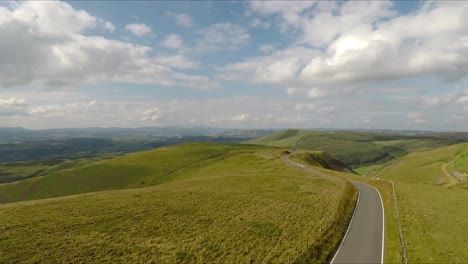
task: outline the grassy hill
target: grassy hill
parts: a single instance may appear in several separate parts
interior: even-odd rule
[[[408,251],[408,263],[468,263],[468,252],[466,248],[468,240],[468,184],[466,176],[468,172],[468,144],[458,144],[424,152],[412,153],[393,162],[386,166],[374,171],[373,176],[394,181],[402,223],[403,232]]]
[[[268,262],[285,263],[289,260],[293,263],[322,263],[327,261],[339,242],[347,227],[357,195],[355,188],[344,180],[327,180],[311,175],[280,160],[283,149],[244,145],[186,144],[129,155],[57,172],[46,176],[0,185],[1,198],[3,202],[51,197],[110,189],[115,190],[89,193],[65,197],[0,205],[0,262],[89,262],[220,263],[251,263]],[[29,245],[19,250],[17,245]]]
[[[94,158],[71,160],[46,160],[23,162],[18,162],[0,163],[0,183],[8,183],[46,175],[50,174],[56,171],[63,170],[86,165],[102,160],[112,158],[110,157],[103,157],[101,158]]]
[[[460,132],[458,137],[453,137],[452,134],[447,133],[416,135],[389,133],[359,132],[347,131],[313,131],[289,129],[270,135],[248,141],[248,143],[269,146],[287,147],[314,150],[323,150],[329,153],[349,166],[355,168],[378,163],[383,163],[416,151],[423,151],[466,141],[468,137],[464,138]]]

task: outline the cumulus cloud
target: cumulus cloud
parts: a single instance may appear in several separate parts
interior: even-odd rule
[[[456,98],[456,103],[461,104],[468,104],[468,95],[465,95],[461,96],[457,99]]]
[[[182,47],[183,43],[181,36],[177,34],[171,34],[167,36],[166,37],[161,44],[162,46],[173,49],[180,49],[178,48]]]
[[[133,23],[125,25],[125,29],[126,29],[134,35],[139,37],[152,33],[152,32],[151,28],[147,25],[142,23]]]
[[[261,28],[266,29],[270,28],[270,23],[268,22],[262,22],[260,19],[256,18],[251,21],[250,26],[254,27],[255,28]]]
[[[104,28],[112,33],[114,32],[115,28],[115,27],[112,23],[107,21],[108,22],[104,22],[103,26]]]
[[[13,97],[11,98],[0,98],[0,115],[6,115],[4,116],[11,115],[21,115],[26,114],[26,111],[29,106],[29,101],[23,98],[17,98]]]
[[[287,29],[287,25],[295,25],[299,24],[302,19],[302,14],[303,12],[316,4],[314,1],[258,1],[250,1],[250,9],[254,12],[258,13],[262,15],[270,15],[275,14],[280,15],[284,22],[285,22],[282,26],[283,30]]]
[[[100,25],[103,20],[92,16],[83,10],[76,10],[67,3],[61,2],[42,1],[38,2],[23,2],[17,3],[7,8],[0,6],[0,87],[16,87],[32,84],[36,84],[46,87],[59,87],[99,81],[115,81],[133,83],[145,83],[166,86],[175,86],[201,89],[217,87],[208,77],[178,73],[171,69],[169,64],[159,64],[158,59],[151,56],[152,51],[150,47],[133,44],[97,36],[83,34],[86,30]]]
[[[95,101],[88,101],[90,102],[74,103],[59,105],[53,105],[51,104],[35,106],[28,109],[28,114],[34,116],[39,116],[47,118],[65,117],[75,115],[79,113],[82,114],[91,110],[96,107],[98,103]]]
[[[246,30],[242,27],[238,25],[227,22],[228,23],[222,23],[214,24],[210,26],[199,32],[202,36],[202,38],[198,44],[198,49],[203,51],[206,50],[234,49],[246,44],[249,40],[250,36]]]
[[[337,127],[359,128],[364,125],[368,128],[395,128],[392,124],[398,124],[400,129],[419,129],[427,126],[432,122],[443,124],[449,120],[453,126],[464,127],[463,113],[432,108],[418,111],[419,106],[415,103],[420,97],[415,98],[407,104],[392,100],[375,98],[371,101],[354,101],[351,105],[348,98],[331,97],[327,100],[318,100],[311,103],[303,98],[276,98],[261,96],[247,96],[161,101],[151,98],[139,101],[112,101],[94,100],[90,98],[82,98],[75,96],[78,100],[65,103],[59,98],[55,98],[51,102],[47,102],[42,98],[37,102],[33,95],[22,97],[3,97],[0,101],[0,123],[4,126],[22,126],[34,128],[67,127],[112,126],[138,127],[147,126],[201,126],[243,128],[278,128],[295,127],[300,128]],[[402,122],[402,118],[407,119],[409,122]],[[369,116],[369,109],[374,110]],[[52,98],[55,92],[50,92]]]
[[[191,27],[193,26],[192,17],[187,14],[175,14],[174,18],[175,18],[177,24],[182,26],[185,27]]]
[[[153,108],[146,110],[142,113],[142,120],[145,121],[149,121],[147,120],[153,121],[157,121],[162,118],[161,117],[162,114],[159,108],[160,107],[157,107]]]
[[[241,62],[228,64],[218,69],[221,77],[228,80],[248,81],[256,83],[284,83],[294,81],[302,67],[308,63],[311,58],[315,57],[319,53],[317,50],[300,47],[291,47],[281,51],[274,51],[271,55],[254,57]]]
[[[241,122],[245,121],[249,119],[250,115],[248,114],[242,113],[244,114],[240,114],[233,116],[232,120],[235,121]]]
[[[303,2],[273,2],[253,1],[250,5],[251,11],[263,16],[275,15],[280,18],[280,28],[294,30],[299,36],[298,42],[312,48],[320,48],[321,52],[312,58],[304,65],[298,63],[294,65],[300,73],[299,80],[311,84],[344,83],[396,79],[425,75],[435,75],[446,81],[457,80],[466,76],[468,72],[468,34],[466,30],[468,6],[464,2],[432,1],[423,3],[419,9],[409,14],[398,15],[391,1],[385,1]]]
[[[441,102],[441,99],[439,97],[435,96],[430,97],[426,96],[425,96],[421,98],[421,102],[424,107],[432,107],[439,106]]]
[[[182,55],[178,54],[178,55],[165,56],[161,56],[155,57],[155,61],[159,64],[173,68],[184,69],[193,69],[198,68],[199,64],[199,63],[192,61],[188,59]]]

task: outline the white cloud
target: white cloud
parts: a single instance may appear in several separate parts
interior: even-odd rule
[[[233,116],[232,120],[234,121],[241,122],[245,121],[249,119],[250,115],[248,114],[242,113],[244,114],[240,114]]]
[[[286,29],[286,25],[297,25],[301,20],[301,14],[306,10],[315,5],[315,1],[250,1],[250,9],[253,11],[263,15],[279,14],[285,22],[285,25],[283,25],[283,29]]]
[[[112,33],[114,32],[115,28],[115,27],[112,23],[107,21],[108,22],[104,22],[103,25],[104,28]]]
[[[426,123],[427,121],[424,115],[425,114],[423,114],[419,112],[411,112],[407,115],[410,120],[415,123],[418,124]]]
[[[37,102],[34,93],[29,96],[17,97],[13,101],[10,96],[4,97],[1,105],[19,105],[19,110],[4,112],[0,117],[0,123],[4,126],[22,126],[34,128],[67,127],[114,126],[134,127],[151,126],[201,126],[243,128],[278,128],[295,127],[299,128],[336,127],[361,128],[365,125],[366,128],[393,128],[396,123],[400,129],[420,129],[429,125],[433,122],[443,125],[438,129],[446,129],[446,121],[450,120],[452,127],[466,128],[465,122],[461,122],[463,115],[456,107],[442,111],[438,108],[432,108],[418,112],[419,106],[415,103],[420,98],[416,96],[406,105],[395,100],[377,99],[370,101],[354,101],[350,104],[348,98],[331,98],[326,101],[319,100],[312,104],[301,99],[296,101],[291,98],[285,98],[281,99],[262,96],[248,96],[160,101],[145,94],[143,99],[135,101],[130,96],[128,101],[102,101],[88,96],[76,101],[70,100],[66,104],[62,99],[54,97],[55,91],[50,91],[50,97],[55,98],[51,102],[45,103],[42,98]],[[402,122],[402,116],[407,118],[409,122]],[[369,109],[373,110],[372,115],[368,115]],[[78,96],[68,96],[72,98],[81,98]]]
[[[250,5],[250,10],[263,16],[278,15],[280,28],[286,33],[300,35],[294,45],[298,43],[312,47],[319,47],[323,50],[300,68],[299,80],[309,84],[345,83],[394,79],[425,75],[436,75],[447,81],[459,80],[468,74],[468,33],[466,29],[468,6],[464,2],[434,1],[427,2],[414,12],[398,16],[391,1],[298,2],[280,1],[269,2],[253,1]]]
[[[142,120],[145,121],[157,121],[161,119],[162,114],[159,108],[160,107],[156,107],[154,108],[153,108],[146,110],[142,113]]]
[[[256,18],[255,19],[251,21],[250,26],[254,27],[255,28],[261,28],[266,29],[270,28],[270,23],[268,22],[262,22],[260,19]]]
[[[139,37],[152,33],[152,32],[151,28],[147,25],[142,23],[132,23],[126,25],[125,28],[126,29],[132,33],[134,35]]]
[[[219,24],[214,24],[201,31],[202,38],[198,44],[198,49],[203,51],[206,50],[235,49],[249,42],[250,36],[246,30],[241,26],[230,23],[217,23]]]
[[[435,107],[440,105],[441,101],[440,97],[434,96],[431,97],[425,96],[421,98],[421,102],[424,107]]]
[[[17,98],[13,97],[11,98],[0,98],[0,114],[1,116],[12,115],[22,115],[26,113],[27,107],[29,107],[29,101],[23,98]]]
[[[259,48],[260,51],[264,53],[269,53],[273,52],[275,48],[274,49],[274,45],[268,44],[263,44],[265,45],[261,45]]]
[[[86,29],[95,27],[98,24],[99,20],[82,10],[76,10],[70,5],[64,2],[46,1],[32,1],[28,2],[14,3],[10,6],[13,10],[4,7],[0,7],[0,23],[3,27],[7,26],[10,28],[4,28],[3,30],[11,29],[16,26],[17,29],[27,27],[30,31],[34,31],[38,34],[42,34],[50,36],[54,36],[81,32]]]
[[[198,68],[199,64],[190,60],[186,58],[182,55],[178,54],[179,55],[165,56],[159,56],[155,58],[155,61],[159,64],[167,66],[172,68],[185,69],[193,69]]]
[[[35,116],[39,116],[49,118],[65,117],[80,113],[81,114],[92,111],[99,104],[95,101],[90,101],[88,102],[74,103],[59,105],[50,105],[52,104],[35,106],[28,109],[28,114]]]
[[[161,44],[162,46],[173,49],[178,49],[182,47],[183,43],[181,36],[177,34],[171,34],[167,36]]]
[[[191,27],[193,26],[192,17],[187,14],[176,14],[174,17],[178,25],[180,25],[186,27]]]
[[[314,57],[318,54],[318,51],[301,47],[291,47],[282,51],[278,51],[274,52],[270,55],[266,56],[253,57],[242,62],[236,63],[228,64],[218,69],[221,77],[228,80],[250,81],[256,83],[285,83],[293,81],[296,79],[298,71]]]
[[[312,98],[321,98],[326,96],[327,94],[327,92],[319,88],[314,88],[310,89],[307,95],[307,97]]]
[[[459,104],[468,104],[468,95],[465,95],[461,96],[457,99],[456,98],[456,103]]]
[[[161,64],[157,61],[162,59],[151,57],[152,49],[148,47],[92,35],[84,34],[87,29],[97,26],[101,20],[90,15],[84,11],[73,9],[68,3],[58,2],[40,1],[42,2],[23,2],[17,3],[8,8],[0,7],[0,82],[0,87],[17,87],[31,84],[49,88],[66,86],[92,82],[111,81],[154,84],[164,86],[187,87],[201,89],[217,87],[209,78],[201,76],[184,74],[173,71],[169,63]]]

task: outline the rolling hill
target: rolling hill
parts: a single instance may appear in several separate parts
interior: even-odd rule
[[[394,182],[401,217],[402,227],[408,254],[408,263],[468,263],[468,252],[466,248],[468,241],[468,184],[467,180],[468,166],[468,143],[448,146],[429,151],[412,153],[394,161],[370,174],[374,177],[383,178]]]
[[[265,262],[322,263],[328,260],[345,232],[357,197],[356,189],[349,183],[341,179],[328,180],[314,176],[284,163],[280,158],[285,149],[247,145],[224,145],[203,143],[172,146],[128,155],[55,172],[49,175],[0,185],[0,200],[4,202],[54,197],[77,194],[65,197],[4,204],[0,206],[0,262],[75,262],[127,262],[184,263],[202,262],[219,263],[252,263]],[[327,164],[333,163],[334,169],[347,170],[329,157],[326,164],[314,164],[324,170]],[[19,250],[17,245],[29,245]],[[311,153],[308,158],[312,159],[315,155]],[[323,154],[316,161],[324,159]]]
[[[459,137],[453,137],[451,133],[425,134],[420,134],[416,135],[410,134],[386,133],[363,132],[347,131],[313,131],[289,129],[270,135],[249,141],[246,143],[269,146],[288,147],[293,148],[313,150],[323,150],[329,153],[350,167],[355,168],[373,164],[380,164],[405,155],[412,152],[423,151],[458,143],[465,142],[468,137],[463,137],[464,133],[459,133]]]

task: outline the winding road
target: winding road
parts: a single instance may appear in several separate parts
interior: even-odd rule
[[[383,263],[384,257],[384,245],[385,237],[384,229],[385,225],[384,220],[384,212],[383,203],[379,192],[373,187],[367,184],[359,182],[352,182],[358,189],[359,195],[353,215],[347,231],[342,241],[331,262],[332,263],[359,263],[363,264],[372,263]],[[325,178],[333,178],[333,177],[306,167],[300,164],[290,161],[289,158],[293,153],[282,156],[282,160],[289,164],[315,175]]]

